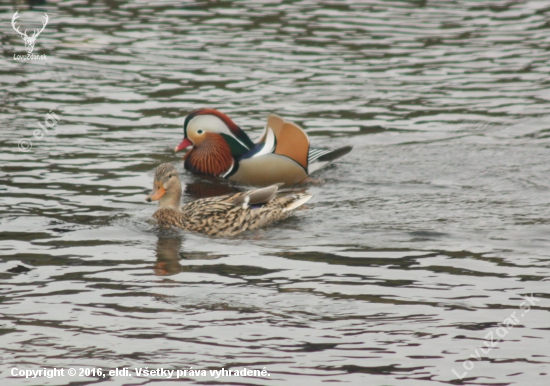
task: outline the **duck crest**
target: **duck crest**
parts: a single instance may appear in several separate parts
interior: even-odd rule
[[[229,129],[232,134],[246,146],[248,147],[247,151],[248,150],[255,146],[252,141],[244,131],[238,126],[225,114],[219,111],[214,109],[205,108],[202,108],[191,111],[193,112],[189,113],[184,122],[184,137],[187,137],[187,128],[190,121],[197,116],[202,115],[212,115],[217,117],[224,122],[224,123]]]
[[[231,169],[234,164],[234,160],[232,156],[230,146],[220,134],[212,133],[205,133],[206,138],[199,146],[194,148],[187,152],[183,159],[185,169],[193,173],[214,176],[222,176]]]

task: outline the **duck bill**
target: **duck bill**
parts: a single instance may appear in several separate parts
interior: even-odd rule
[[[162,186],[156,187],[158,186],[155,186],[152,193],[146,197],[146,201],[150,202],[159,200],[166,192],[166,191]]]
[[[174,151],[177,152],[178,152],[188,147],[193,145],[193,144],[188,138],[184,138],[182,142],[177,146],[175,147]]]

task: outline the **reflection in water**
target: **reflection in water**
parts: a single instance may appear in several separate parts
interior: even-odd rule
[[[156,256],[157,260],[154,268],[155,274],[160,276],[171,275],[181,272],[182,268],[180,262],[180,250],[182,243],[182,237],[178,235],[159,235],[157,243]]]
[[[546,385],[550,366],[548,316],[550,193],[549,5],[547,1],[405,1],[187,1],[110,1],[96,2],[59,0],[40,7],[52,21],[38,40],[47,62],[14,62],[9,51],[22,51],[21,40],[8,24],[17,7],[2,6],[8,21],[0,63],[0,285],[0,378],[13,368],[72,367],[227,368],[232,366],[267,367],[271,379],[187,379],[185,383],[256,384],[437,385],[460,384],[450,369],[467,373],[462,383],[481,385]],[[163,233],[147,222],[156,208],[143,201],[155,167],[164,162],[174,162],[187,189],[184,201],[234,192],[233,185],[189,175],[172,149],[182,136],[183,115],[198,107],[213,107],[232,115],[254,139],[260,136],[267,114],[278,113],[306,128],[313,146],[335,148],[353,143],[354,151],[313,177],[325,180],[325,185],[308,187],[315,196],[297,218],[229,240],[176,231]],[[525,294],[541,299],[489,353],[472,358],[488,333],[519,307]],[[62,119],[48,135],[36,141],[32,127],[51,109]],[[86,377],[73,382],[121,385],[158,382],[151,379]],[[22,153],[17,146],[20,139],[32,139],[32,151]],[[67,380],[39,378],[27,384],[54,384]],[[2,385],[22,385],[23,379],[2,379]]]
[[[214,180],[210,181],[206,181],[202,180],[204,181],[199,181],[188,183],[185,186],[184,192],[195,199],[211,197],[235,193],[242,191],[242,189],[229,183],[222,182]]]
[[[208,272],[213,271],[208,268],[213,266],[202,267],[200,266],[182,266],[181,260],[211,260],[218,259],[227,255],[206,252],[192,251],[187,252],[182,250],[182,244],[184,239],[179,230],[171,229],[169,230],[162,230],[158,237],[156,251],[156,262],[154,268],[155,274],[161,276],[171,275],[182,272],[188,272],[195,271]],[[223,274],[228,268],[220,270],[212,270],[218,274]]]

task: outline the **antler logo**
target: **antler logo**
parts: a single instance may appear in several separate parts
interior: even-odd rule
[[[43,26],[40,30],[34,29],[33,35],[29,37],[26,32],[28,31],[26,29],[24,33],[19,30],[19,26],[16,27],[16,21],[18,17],[18,11],[16,11],[12,18],[12,26],[15,31],[19,33],[23,40],[28,54],[31,54],[34,48],[35,43],[37,38],[40,34],[45,28],[48,22],[49,18],[47,14],[44,14]]]

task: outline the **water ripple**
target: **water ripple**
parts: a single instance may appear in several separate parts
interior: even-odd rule
[[[30,63],[13,61],[13,54],[23,54],[23,41],[9,28],[3,38],[0,75],[0,158],[1,164],[0,193],[0,307],[3,385],[22,384],[22,379],[7,376],[11,368],[67,367],[208,369],[237,368],[269,369],[271,383],[424,384],[459,383],[453,369],[470,385],[542,385],[548,370],[548,307],[550,189],[548,95],[548,4],[540,1],[375,1],[359,3],[298,0],[287,2],[113,2],[98,4],[63,1],[41,5],[35,14],[21,7],[24,23],[44,10],[51,20],[34,49],[49,60]],[[234,187],[187,174],[172,149],[181,140],[183,117],[192,109],[208,106],[223,110],[255,138],[261,134],[267,113],[274,112],[305,127],[314,146],[334,147],[354,144],[354,151],[319,174],[326,184],[308,188],[314,195],[306,210],[277,225],[229,239],[216,239],[174,230],[164,232],[148,221],[155,208],[144,201],[158,163],[175,162],[186,186],[184,200],[234,191]],[[514,312],[519,321],[492,351],[472,360],[489,335]],[[85,377],[78,382],[116,384],[161,382],[154,378]],[[40,139],[32,135],[50,109],[62,119]],[[527,312],[518,307],[532,294],[539,302]],[[231,379],[237,384],[265,384],[266,378]],[[32,149],[24,154],[16,146],[23,137],[32,141]],[[39,378],[24,384],[59,384],[59,379]],[[197,384],[216,379],[190,376],[184,379]],[[7,16],[15,9],[2,7]]]

